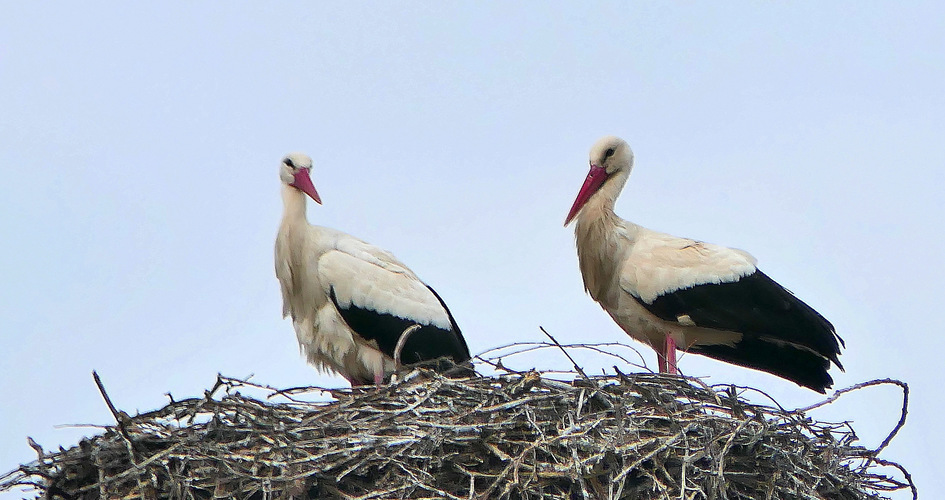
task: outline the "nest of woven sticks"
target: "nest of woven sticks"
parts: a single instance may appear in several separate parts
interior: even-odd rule
[[[0,477],[0,492],[26,487],[46,498],[247,498],[332,498],[571,499],[594,498],[663,499],[879,499],[887,491],[914,488],[904,467],[877,457],[905,421],[905,397],[901,422],[877,450],[855,445],[856,435],[846,423],[817,422],[801,411],[747,402],[743,393],[752,390],[728,386],[709,387],[697,380],[648,374],[623,374],[589,377],[579,370],[566,382],[535,371],[455,379],[418,367],[386,386],[351,389],[294,388],[282,390],[222,376],[203,397],[172,401],[161,409],[131,417],[115,409],[99,385],[119,423],[71,448],[48,454],[35,444],[40,459]],[[897,384],[908,394],[905,383],[889,380],[868,382],[836,393],[821,404],[830,404],[841,392],[883,383]],[[501,367],[498,356],[479,360]]]

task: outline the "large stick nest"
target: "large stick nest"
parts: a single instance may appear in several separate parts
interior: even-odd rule
[[[48,454],[34,444],[40,459],[0,477],[0,492],[26,486],[46,498],[150,498],[197,499],[226,497],[253,499],[288,498],[484,498],[772,499],[879,499],[884,492],[913,487],[905,468],[876,457],[905,420],[905,404],[900,424],[876,451],[852,444],[857,438],[848,424],[812,421],[804,411],[749,403],[744,397],[745,389],[729,386],[709,387],[694,379],[644,374],[587,377],[583,372],[564,382],[534,371],[490,377],[452,379],[418,368],[388,386],[357,389],[298,388],[281,390],[223,376],[203,397],[172,401],[162,409],[130,417],[110,406],[120,423],[70,449]],[[850,389],[887,382],[907,388],[899,381],[873,381]],[[334,400],[312,401],[328,391]]]

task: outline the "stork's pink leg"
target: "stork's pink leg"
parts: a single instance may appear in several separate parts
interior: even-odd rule
[[[383,373],[375,373],[374,376],[374,381],[375,385],[379,387],[383,385],[384,378]]]
[[[674,339],[669,335],[666,336],[664,356],[660,358],[661,364],[661,372],[673,375],[678,375],[678,372],[676,358],[676,344]]]

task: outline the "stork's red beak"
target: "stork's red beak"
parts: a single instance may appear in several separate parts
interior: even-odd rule
[[[564,225],[567,226],[578,213],[588,200],[601,186],[608,177],[608,175],[605,169],[595,165],[591,165],[590,170],[583,184],[565,221]]]
[[[291,185],[302,191],[313,199],[316,203],[320,204],[322,203],[318,194],[310,178],[309,169],[307,168],[300,168],[294,175],[294,180]]]

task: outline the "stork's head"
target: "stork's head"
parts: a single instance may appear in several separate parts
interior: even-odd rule
[[[594,143],[590,150],[589,161],[590,170],[565,221],[565,227],[569,224],[594,193],[600,189],[608,178],[620,173],[628,176],[633,164],[634,154],[625,140],[615,136],[605,136]]]
[[[290,153],[284,157],[280,166],[280,178],[282,182],[303,192],[309,196],[316,202],[321,204],[320,198],[310,177],[310,173],[312,166],[312,159],[308,156],[302,153]]]

